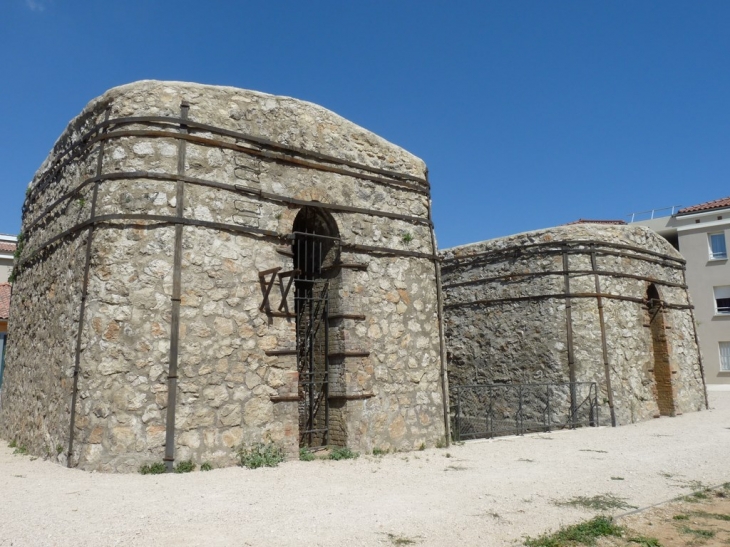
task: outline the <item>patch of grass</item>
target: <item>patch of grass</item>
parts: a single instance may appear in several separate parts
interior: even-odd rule
[[[416,543],[416,541],[412,539],[405,536],[399,536],[388,532],[387,536],[390,541],[392,545],[412,545]]]
[[[339,461],[340,460],[351,459],[355,459],[359,457],[359,452],[354,452],[350,449],[346,447],[335,447],[330,453],[328,457],[331,460]]]
[[[709,495],[708,495],[707,491],[696,491],[687,496],[682,499],[687,502],[698,502],[703,501],[709,499]]]
[[[439,438],[434,446],[438,449],[442,449],[447,447],[447,443],[445,437],[441,438]]]
[[[557,505],[564,505],[576,507],[580,507],[600,511],[604,511],[612,509],[620,509],[637,508],[635,506],[628,504],[624,498],[617,497],[612,494],[600,494],[591,497],[581,496],[575,497],[563,502],[558,502]]]
[[[372,453],[373,456],[381,456],[385,455],[389,453],[389,449],[387,449],[373,448]]]
[[[196,464],[193,463],[192,460],[185,460],[179,462],[174,468],[174,473],[188,473],[194,471],[196,468]]]
[[[423,451],[427,448],[426,447],[425,443],[421,443],[421,444],[418,449],[419,451]]]
[[[595,545],[597,538],[609,536],[620,537],[624,531],[622,527],[615,525],[610,517],[599,516],[586,522],[563,528],[552,534],[543,535],[533,539],[528,537],[523,544],[528,547],[563,547],[567,545],[585,545],[590,546]]]
[[[401,238],[404,244],[409,244],[413,239],[413,237],[411,233],[409,232],[404,232]]]
[[[687,534],[692,535],[699,538],[707,539],[715,537],[716,532],[711,530],[697,529],[692,528],[685,526],[680,528],[680,532]]]
[[[18,446],[16,441],[12,439],[8,445],[9,448],[16,448]]]
[[[642,547],[661,547],[659,540],[653,537],[643,536],[638,536],[636,537],[632,537],[627,540],[629,543],[633,543],[637,544]]]
[[[56,447],[56,450],[57,454],[61,454],[63,451],[63,446],[60,444],[59,443]]]
[[[617,480],[615,481],[624,480],[624,478],[622,477],[617,476],[613,476],[609,478],[611,478],[611,480]]]
[[[16,446],[13,452],[13,454],[24,455],[26,455],[28,452],[26,447],[22,445],[17,445],[19,446]]]
[[[203,462],[200,467],[200,471],[209,471],[213,469],[213,465],[208,462]]]
[[[710,513],[703,511],[692,512],[692,516],[696,516],[710,519],[714,519],[724,521],[730,521],[730,515],[721,514],[715,513]]]
[[[153,474],[162,474],[166,472],[166,466],[164,462],[158,462],[148,465],[144,465],[139,468],[139,473],[144,475]]]
[[[684,514],[677,514],[672,517],[674,521],[675,520],[688,520],[689,518],[689,516]]]
[[[316,459],[314,454],[306,447],[300,447],[299,454],[299,460],[302,461],[312,461]]]
[[[263,467],[275,467],[286,459],[282,448],[270,442],[266,443],[261,442],[248,446],[240,445],[236,453],[238,457],[240,466],[251,469],[255,469]]]

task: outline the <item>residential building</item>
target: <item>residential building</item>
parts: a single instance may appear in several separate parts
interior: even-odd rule
[[[671,215],[634,221],[633,223],[647,226],[666,238],[686,259],[686,280],[695,309],[695,317],[703,360],[706,382],[710,387],[730,383],[730,263],[728,259],[728,234],[730,230],[730,197],[720,199],[684,208],[672,208]]]

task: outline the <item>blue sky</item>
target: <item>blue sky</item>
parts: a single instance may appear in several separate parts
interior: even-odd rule
[[[730,2],[724,1],[444,1],[306,1],[276,2],[160,0],[1,0],[0,17],[0,233],[18,233],[24,189],[64,128],[88,101],[113,86],[148,78],[230,85],[308,100],[322,105],[420,156],[429,165],[437,235],[441,248],[587,218],[621,218],[632,212],[674,205],[690,205],[730,195]]]

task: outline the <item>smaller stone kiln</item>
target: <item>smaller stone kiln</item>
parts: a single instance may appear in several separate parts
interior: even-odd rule
[[[686,285],[684,259],[668,242],[645,227],[619,225],[575,224],[521,234],[443,250],[443,282],[449,380],[452,411],[458,403],[460,386],[491,385],[498,392],[506,392],[506,383],[521,386],[511,391],[514,402],[502,403],[500,409],[473,408],[470,412],[503,420],[520,420],[529,414],[532,421],[565,425],[565,412],[583,412],[589,422],[625,424],[663,415],[669,416],[701,409],[706,403],[703,374],[692,309]]]

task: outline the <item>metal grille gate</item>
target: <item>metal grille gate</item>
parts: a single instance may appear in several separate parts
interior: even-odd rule
[[[328,400],[329,382],[329,281],[325,276],[339,249],[339,239],[317,234],[294,232],[292,236],[295,268],[295,293],[297,368],[299,375],[299,446],[315,447],[328,445],[329,440],[329,404]]]
[[[460,440],[547,431],[557,429],[599,425],[599,412],[597,386],[595,382],[576,382],[570,383],[464,385],[452,386],[452,402],[454,406],[453,435],[455,440]]]

